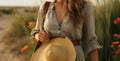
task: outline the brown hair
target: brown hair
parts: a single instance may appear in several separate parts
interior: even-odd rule
[[[84,20],[84,16],[82,12],[83,8],[84,8],[85,2],[84,0],[67,0],[69,13],[70,17],[70,18],[74,20],[73,23],[74,26],[78,26],[76,25],[78,24]]]
[[[74,20],[73,23],[73,24],[76,28],[77,24],[81,23],[84,19],[84,16],[82,12],[83,8],[84,8],[85,2],[84,0],[66,0],[66,2],[68,6],[68,12],[70,16],[70,20]],[[58,0],[53,1],[56,2]]]

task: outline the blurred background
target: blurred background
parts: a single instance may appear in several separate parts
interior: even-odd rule
[[[30,33],[32,29],[35,25],[36,20],[38,12],[38,10],[40,6],[46,0],[0,0],[0,61],[29,61],[32,53],[33,53],[36,43],[36,41],[30,37]],[[90,0],[94,5],[95,14],[96,24],[96,33],[98,37],[98,42],[104,47],[100,49],[99,50],[99,61],[120,61],[120,0]],[[52,1],[54,0],[50,0],[48,1]]]

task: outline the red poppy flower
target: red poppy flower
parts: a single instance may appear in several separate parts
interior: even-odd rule
[[[114,34],[115,37],[118,37],[120,35],[118,34]]]
[[[115,20],[114,19],[114,24],[118,24],[119,23]]]
[[[117,20],[120,24],[120,17],[118,17]]]
[[[35,22],[31,21],[30,23],[29,21],[29,26],[32,27],[34,27],[35,26]]]
[[[118,45],[120,42],[118,41],[116,41],[111,43],[114,45]]]
[[[117,38],[120,38],[120,34],[118,34]]]
[[[29,47],[30,46],[26,45],[21,49],[22,54],[23,53],[29,49]]]

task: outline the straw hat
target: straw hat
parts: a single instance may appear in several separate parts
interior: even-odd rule
[[[32,59],[31,57],[31,61],[75,61],[76,57],[76,54],[75,49],[71,41],[66,37],[64,38],[55,38],[51,40],[49,40],[46,44],[42,44],[40,48],[39,47],[35,53],[33,53]]]

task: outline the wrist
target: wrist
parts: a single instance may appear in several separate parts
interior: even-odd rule
[[[88,56],[89,56],[90,61],[98,61],[98,50],[97,49],[93,50],[92,52],[90,52]]]
[[[39,38],[39,33],[36,33],[34,36],[34,37],[38,42]]]

